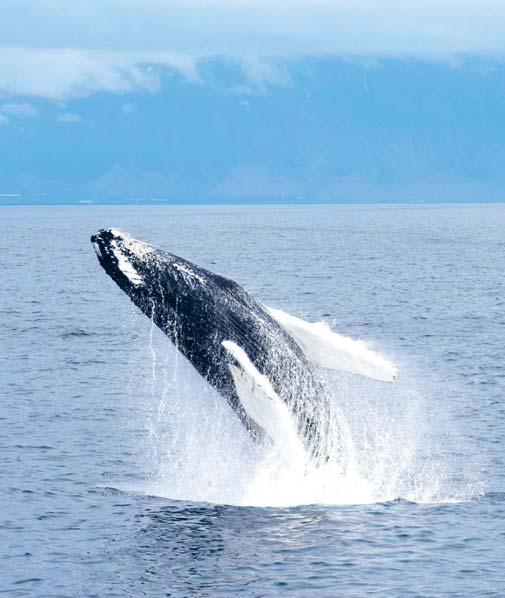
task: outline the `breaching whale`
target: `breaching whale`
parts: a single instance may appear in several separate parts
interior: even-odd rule
[[[316,460],[327,459],[325,440],[329,423],[330,399],[319,372],[319,368],[339,369],[383,381],[392,381],[396,375],[396,367],[362,343],[335,333],[322,323],[309,323],[281,311],[263,306],[234,281],[211,272],[184,259],[141,242],[120,231],[111,228],[98,231],[91,239],[100,263],[106,272],[130,298],[136,306],[162,330],[199,373],[225,398],[255,439],[269,438],[280,450],[292,453],[301,445]]]

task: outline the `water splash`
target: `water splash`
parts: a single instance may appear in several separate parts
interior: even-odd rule
[[[482,492],[478,477],[472,477],[471,463],[464,458],[455,464],[448,442],[458,441],[438,411],[439,404],[429,393],[419,391],[415,373],[404,368],[396,385],[382,384],[350,375],[326,374],[325,383],[332,393],[331,418],[327,439],[331,457],[326,464],[316,466],[308,453],[288,461],[268,439],[262,445],[253,442],[226,401],[200,377],[189,363],[153,325],[150,330],[142,365],[147,375],[135,381],[137,401],[145,405],[146,434],[140,452],[144,481],[127,488],[133,491],[175,499],[252,506],[290,506],[304,504],[359,504],[389,501],[400,498],[415,502],[441,503],[468,500]]]

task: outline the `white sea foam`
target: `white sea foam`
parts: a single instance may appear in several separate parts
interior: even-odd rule
[[[135,379],[136,400],[144,402],[148,433],[140,449],[144,483],[131,485],[126,489],[174,499],[256,506],[289,506],[303,504],[358,504],[388,501],[400,498],[416,502],[439,503],[466,500],[478,494],[481,489],[479,480],[473,481],[465,470],[455,468],[448,457],[447,442],[450,437],[428,394],[419,390],[418,377],[407,369],[396,384],[383,384],[347,374],[326,373],[327,383],[332,389],[332,412],[328,435],[331,458],[325,465],[316,466],[301,448],[295,459],[287,459],[276,444],[267,439],[262,445],[254,443],[230,407],[196,372],[192,366],[175,350],[166,337],[153,326],[145,357],[146,375],[141,384]]]

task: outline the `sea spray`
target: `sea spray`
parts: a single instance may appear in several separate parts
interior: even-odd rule
[[[316,463],[307,452],[296,461],[288,462],[269,439],[255,443],[224,399],[201,378],[189,363],[155,326],[149,332],[147,348],[139,365],[145,376],[135,376],[135,382],[130,384],[130,393],[135,386],[138,400],[146,402],[143,414],[148,432],[140,449],[144,481],[127,489],[174,499],[253,506],[289,506],[303,504],[354,504],[390,501],[398,498],[418,502],[444,502],[470,499],[479,489],[462,476],[457,484],[450,463],[446,462],[440,443],[446,436],[442,433],[441,418],[430,413],[431,397],[420,390],[416,376],[406,368],[395,384],[384,384],[350,375],[322,372],[325,386],[332,393],[331,410],[326,439],[330,457],[326,463]]]

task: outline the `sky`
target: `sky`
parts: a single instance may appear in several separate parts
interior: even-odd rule
[[[262,0],[90,0],[70,3],[66,0],[1,0],[0,17],[0,204],[36,202],[295,202],[505,201],[505,2],[440,0],[436,2],[289,0],[276,4]]]

